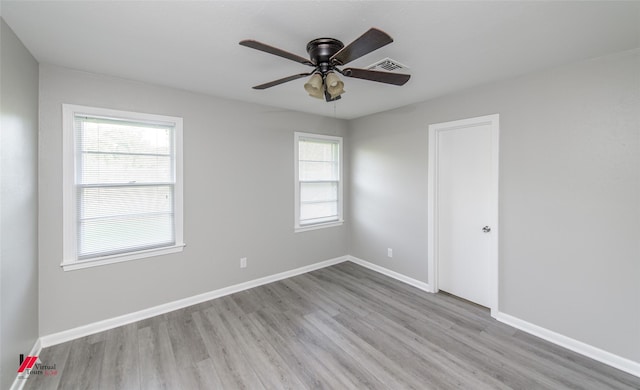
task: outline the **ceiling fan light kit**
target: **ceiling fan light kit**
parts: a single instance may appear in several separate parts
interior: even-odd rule
[[[311,76],[303,86],[310,96],[321,99],[324,97],[327,102],[338,100],[345,91],[343,82],[336,73],[339,73],[346,77],[350,77],[400,86],[405,84],[409,80],[410,75],[356,68],[350,68],[340,69],[339,67],[393,42],[392,38],[384,32],[375,28],[371,28],[361,36],[346,46],[339,40],[332,38],[320,38],[310,41],[306,47],[309,59],[285,51],[254,40],[243,40],[238,44],[282,57],[305,65],[314,67],[314,71],[290,76],[252,87],[256,89],[264,89],[307,76]]]

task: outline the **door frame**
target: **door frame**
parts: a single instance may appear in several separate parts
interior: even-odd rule
[[[488,223],[491,228],[489,261],[490,265],[489,276],[490,290],[490,308],[492,317],[496,317],[498,310],[499,288],[499,253],[498,249],[499,229],[498,223],[499,167],[499,114],[493,114],[484,116],[453,121],[428,125],[428,198],[427,202],[428,212],[428,282],[431,292],[435,293],[439,291],[438,284],[438,249],[437,245],[438,209],[437,189],[438,183],[438,164],[439,158],[438,154],[439,136],[442,132],[468,127],[483,125],[489,125],[491,130],[491,190],[490,219]]]

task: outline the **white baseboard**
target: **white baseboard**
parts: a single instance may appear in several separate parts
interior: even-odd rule
[[[29,376],[27,375],[21,378],[18,374],[9,390],[22,390]],[[39,356],[40,353],[43,347],[41,343],[41,338],[37,338],[31,350],[27,356]]]
[[[635,376],[640,377],[640,363],[627,359],[585,343],[571,338],[504,313],[498,312],[496,318],[499,321],[555,344],[605,364],[626,372]]]
[[[347,256],[348,260],[364,267],[380,273],[415,287],[422,290],[429,292],[433,292],[433,291],[429,284],[420,281],[388,269],[353,256]]]
[[[343,256],[295,269],[238,284],[190,297],[178,300],[146,309],[93,323],[56,333],[43,336],[39,339],[42,347],[47,347],[121,326],[183,308],[217,298],[277,281],[323,268],[343,262],[348,260],[348,256]]]

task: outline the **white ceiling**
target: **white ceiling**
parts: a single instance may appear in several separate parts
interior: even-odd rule
[[[38,61],[87,71],[184,89],[221,97],[270,105],[275,107],[349,119],[414,103],[469,87],[567,63],[640,47],[640,2],[534,2],[328,1],[102,1],[98,2],[2,1],[0,13]],[[336,105],[308,97],[303,88],[304,78],[261,91],[250,89],[255,85],[298,73],[308,72],[311,68],[288,60],[238,45],[241,39],[255,39],[305,57],[307,42],[317,37],[334,37],[347,44],[371,27],[381,28],[396,41],[351,63],[349,67],[365,67],[388,56],[410,67],[411,80],[401,87],[344,77],[346,93]]]

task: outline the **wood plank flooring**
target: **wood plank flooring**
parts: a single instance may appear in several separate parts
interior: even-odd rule
[[[26,389],[362,389],[640,389],[640,379],[524,333],[493,320],[486,309],[446,294],[429,294],[360,266],[347,262],[252,289],[44,349],[39,356],[44,365],[56,364],[57,375],[32,375],[26,382]]]

